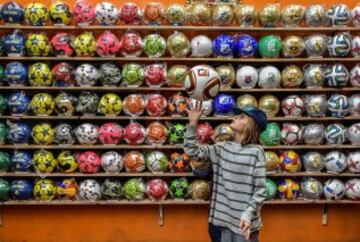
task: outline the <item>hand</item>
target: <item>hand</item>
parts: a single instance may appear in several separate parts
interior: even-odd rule
[[[202,106],[202,102],[198,101],[194,101],[196,102],[192,102],[190,106],[191,106],[191,110],[187,109],[187,111],[189,119],[190,125],[197,125],[198,121],[200,118],[203,112]]]
[[[250,238],[251,228],[251,224],[248,222],[244,220],[241,220],[239,226],[240,231],[243,236],[244,236],[246,240],[249,240]]]

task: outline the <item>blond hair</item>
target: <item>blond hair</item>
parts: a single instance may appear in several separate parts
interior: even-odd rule
[[[250,125],[247,126],[244,131],[245,133],[245,137],[246,137],[241,143],[242,145],[255,144],[260,144],[260,135],[259,128],[257,124],[253,118],[251,118]]]

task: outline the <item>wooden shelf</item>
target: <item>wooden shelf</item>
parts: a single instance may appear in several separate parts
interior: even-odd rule
[[[164,26],[155,26],[133,25],[126,25],[104,26],[100,25],[78,26],[73,25],[69,26],[55,26],[51,25],[45,26],[38,26],[16,25],[1,25],[0,30],[11,30],[15,29],[28,30],[40,30],[44,31],[59,30],[104,30],[120,30],[127,31],[125,30],[148,31],[204,31],[208,32],[210,31],[215,32],[219,31],[236,32],[276,32],[274,33],[283,32],[324,32],[349,31],[354,32],[360,31],[360,27],[250,27],[228,26]]]
[[[169,149],[172,150],[182,150],[184,145],[172,145],[168,144],[162,145],[128,145],[124,144],[116,145],[77,145],[79,144],[73,145],[37,145],[31,144],[25,145],[21,144],[15,145],[11,145],[5,144],[7,145],[0,145],[0,150],[7,149],[15,149],[32,150],[44,149],[57,150],[77,150],[75,149],[84,150],[109,150],[116,149],[137,150],[142,149],[165,150]],[[292,145],[294,146],[286,145],[279,145],[277,146],[262,146],[266,150],[298,150],[319,149],[323,150],[334,149],[360,149],[360,146],[354,145]]]
[[[47,202],[43,201],[36,201],[32,200],[28,201],[13,201],[13,200],[0,203],[0,205],[8,206],[27,205],[89,205],[208,205],[211,203],[208,201],[187,199],[182,201],[169,199],[162,201],[152,201],[148,199],[139,201],[119,200],[108,200],[110,201],[103,200],[91,202],[77,200],[73,201],[65,200],[55,200]],[[299,199],[297,200],[273,200],[264,202],[265,205],[297,205],[320,204],[338,205],[345,204],[360,204],[360,200],[349,200],[347,199],[335,201],[331,200],[323,200],[325,199],[310,201],[312,200],[303,200]]]
[[[144,116],[133,117],[129,116],[37,116],[23,115],[25,116],[17,115],[14,116],[10,115],[4,115],[0,117],[0,121],[1,119],[24,120],[75,120],[98,121],[121,120],[141,120],[164,121],[188,121],[188,117],[182,117],[162,116],[158,117]],[[268,118],[268,121],[294,121],[292,122],[300,121],[298,122],[307,121],[321,121],[323,122],[330,121],[328,122],[349,120],[356,121],[360,121],[360,116],[347,116],[342,118],[330,117],[292,117],[280,117]],[[223,117],[203,117],[199,120],[206,121],[230,121],[232,117],[221,116]]]
[[[191,172],[173,173],[169,172],[159,173],[145,172],[137,173],[133,173],[122,171],[119,173],[108,173],[102,172],[90,174],[78,173],[80,172],[72,173],[62,173],[58,172],[50,173],[35,173],[31,172],[27,173],[23,172],[12,172],[0,173],[0,178],[21,178],[25,177],[30,178],[36,178],[40,177],[55,178],[69,177],[73,178],[86,178],[90,177],[95,178],[118,177],[197,177]],[[312,173],[308,172],[284,173],[275,173],[267,172],[267,178],[288,177],[345,177],[359,177],[360,179],[360,174],[350,173],[341,173],[337,174],[322,172],[316,172]]]
[[[152,58],[146,57],[0,57],[0,61],[30,61],[34,62],[43,61],[56,61],[85,62],[97,62],[110,61],[133,62],[160,62],[164,61],[185,62],[199,62],[203,64],[211,62],[222,62],[245,63],[285,63],[304,62],[308,63],[317,62],[358,62],[359,58],[346,57],[344,58],[215,58],[213,57],[205,58],[183,57],[185,58],[165,57]]]

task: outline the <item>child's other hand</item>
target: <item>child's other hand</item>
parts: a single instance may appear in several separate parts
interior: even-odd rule
[[[240,231],[243,236],[244,236],[246,240],[250,240],[251,226],[252,225],[248,222],[244,220],[241,220],[239,226]]]
[[[202,107],[201,109],[202,103],[200,101],[196,101],[191,103],[191,110],[187,109],[187,111],[189,118],[190,125],[197,125],[198,121],[200,118],[203,112]]]

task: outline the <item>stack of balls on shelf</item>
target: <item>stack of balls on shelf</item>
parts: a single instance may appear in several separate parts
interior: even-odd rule
[[[157,2],[147,2],[141,9],[137,4],[130,2],[125,2],[119,7],[109,2],[100,2],[95,5],[86,0],[77,0],[72,8],[63,1],[58,0],[51,4],[49,9],[44,4],[35,2],[24,5],[25,7],[14,1],[10,1],[3,4],[0,10],[0,15],[6,24],[19,24],[24,23],[35,26],[43,26],[48,24],[50,19],[54,25],[68,25],[73,22],[78,25],[90,25],[94,23],[100,25],[117,25],[118,23],[128,25],[162,25],[166,24],[178,26],[183,25],[206,26],[212,25],[219,26],[227,26],[235,24],[244,27],[254,26],[258,23],[264,27],[274,27],[278,26],[293,27],[299,26],[304,22],[306,26],[312,27],[327,26],[348,26],[351,22],[353,26],[360,26],[360,6],[358,5],[351,10],[346,4],[340,3],[335,4],[327,9],[322,4],[313,4],[307,7],[300,4],[290,4],[285,6],[281,9],[280,4],[268,4],[257,10],[253,5],[245,4],[237,4],[236,0],[228,1],[220,1],[215,3],[203,2],[194,2],[184,5],[179,3],[171,4],[166,7],[161,3]]]
[[[88,179],[77,181],[73,178],[67,178],[62,180],[44,179],[38,179],[33,182],[26,179],[17,179],[10,182],[0,178],[0,202],[11,200],[30,200],[34,199],[38,201],[67,200],[75,200],[90,201],[94,202],[100,200],[120,200],[124,199],[132,201],[140,201],[145,199],[146,197],[152,201],[162,201],[168,198],[179,200],[190,199],[202,201],[207,200],[210,194],[210,186],[208,182],[204,180],[197,180],[189,181],[186,177],[174,179],[168,182],[160,178],[154,178],[146,181],[141,178],[132,178],[124,181],[114,178],[108,178],[103,181]]]
[[[190,40],[185,33],[178,31],[173,32],[167,39],[159,34],[154,33],[143,36],[132,30],[127,31],[120,35],[116,35],[110,31],[106,31],[95,37],[92,32],[86,31],[76,36],[66,32],[59,32],[52,36],[48,36],[44,33],[40,32],[23,34],[20,30],[16,29],[11,32],[1,36],[2,54],[8,56],[16,57],[25,56],[47,56],[68,57],[72,56],[85,57],[90,57],[94,56],[103,57],[113,57],[117,56],[128,57],[136,57],[145,56],[151,58],[163,57],[168,55],[173,57],[180,58],[189,56],[194,57],[222,57],[231,58],[235,57],[244,58],[251,58],[255,57],[272,58],[285,57],[283,58],[305,57],[360,57],[360,35],[351,36],[349,32],[338,32],[332,36],[328,36],[323,34],[314,34],[303,37],[296,35],[290,35],[283,39],[278,35],[263,35],[258,39],[253,36],[247,34],[237,35],[222,33],[212,40],[205,35],[197,35]]]

